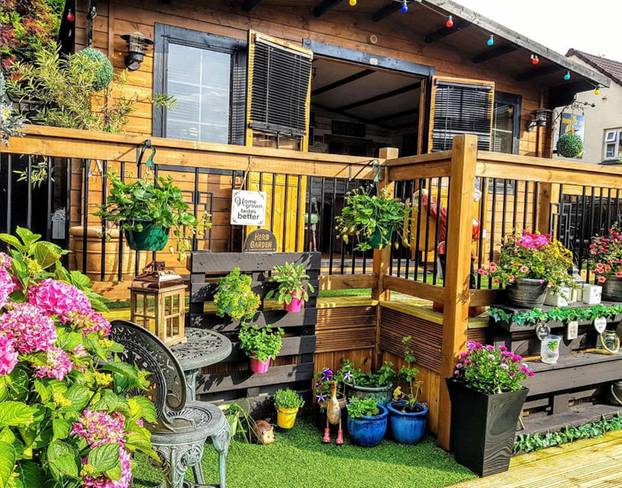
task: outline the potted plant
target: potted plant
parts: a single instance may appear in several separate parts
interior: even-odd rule
[[[270,326],[260,327],[255,325],[243,324],[239,333],[239,340],[241,349],[245,352],[250,359],[250,368],[253,373],[260,374],[264,374],[268,372],[270,361],[275,359],[282,347],[283,330],[279,328],[273,331]]]
[[[275,405],[277,409],[277,426],[283,429],[291,429],[294,427],[298,410],[304,406],[304,400],[296,391],[289,389],[280,389],[275,392]]]
[[[501,247],[498,264],[493,262],[479,270],[479,274],[483,276],[492,276],[496,282],[507,287],[509,305],[528,308],[539,307],[543,305],[548,287],[557,292],[563,286],[574,287],[574,280],[568,270],[572,268],[572,253],[557,240],[551,239],[548,235],[523,231],[522,235],[510,235],[505,238]]]
[[[271,282],[278,283],[277,288],[271,290],[266,294],[266,298],[270,299],[274,298],[279,303],[283,304],[286,311],[296,313],[301,311],[304,303],[309,299],[308,292],[314,292],[314,287],[308,282],[309,277],[303,264],[286,263],[283,265],[274,266],[272,274],[269,280]]]
[[[214,296],[214,301],[216,308],[216,314],[220,317],[228,316],[235,320],[244,322],[252,319],[259,307],[260,303],[260,297],[252,289],[252,278],[248,275],[241,274],[239,267],[234,267],[230,273],[219,280],[218,289]]]
[[[336,217],[336,226],[337,234],[347,244],[350,237],[354,238],[358,243],[355,249],[359,251],[366,251],[372,249],[384,249],[391,241],[393,232],[399,229],[404,223],[406,209],[404,203],[392,197],[386,189],[381,190],[379,195],[372,195],[365,189],[361,187],[349,192],[345,198],[345,204],[340,215]]]
[[[615,226],[610,229],[607,236],[598,236],[593,238],[589,248],[590,260],[590,269],[594,271],[598,284],[602,285],[602,296],[603,300],[608,301],[622,302],[622,232]]]
[[[400,385],[395,389],[393,395],[393,401],[386,405],[389,412],[389,422],[393,439],[397,442],[407,444],[417,444],[425,434],[427,421],[428,407],[418,401],[418,397],[422,382],[417,380],[418,370],[414,365],[415,359],[412,349],[412,336],[405,336],[402,341],[405,351],[404,357],[405,365],[399,369],[399,381],[406,385],[407,391],[403,391]]]
[[[355,444],[362,447],[372,447],[380,444],[386,433],[387,427],[388,409],[383,405],[378,403],[371,397],[369,398],[353,398],[347,406],[348,415],[347,424],[348,430],[350,437]]]
[[[345,360],[342,364],[340,371],[342,377],[346,388],[346,396],[351,399],[355,397],[360,398],[365,398],[372,397],[379,403],[384,405],[391,401],[393,388],[393,382],[396,377],[396,372],[393,365],[390,361],[385,361],[379,369],[375,372],[366,372],[353,366],[352,362]]]
[[[130,248],[136,250],[159,251],[165,247],[169,238],[169,231],[173,231],[174,237],[178,240],[180,253],[185,252],[188,245],[186,237],[185,226],[193,230],[197,225],[197,220],[183,200],[182,190],[172,184],[172,178],[158,178],[156,182],[139,179],[127,184],[111,173],[108,177],[111,182],[111,190],[106,204],[102,205],[97,215],[109,222],[119,223],[124,231],[127,242]]]
[[[467,352],[461,353],[455,368],[454,376],[446,379],[452,406],[451,421],[451,447],[457,461],[481,476],[507,471],[513,446],[516,427],[528,390],[522,386],[523,380],[535,374],[522,362],[522,358],[508,350],[505,346],[494,347],[490,345],[485,346],[474,341],[468,341]]]

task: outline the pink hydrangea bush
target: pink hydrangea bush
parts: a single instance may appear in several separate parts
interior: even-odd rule
[[[596,280],[599,284],[604,284],[607,280],[616,278],[622,280],[622,233],[617,227],[612,227],[606,236],[597,236],[593,238],[589,247],[589,261],[590,269],[595,272]]]
[[[110,324],[101,313],[102,300],[89,289],[89,279],[80,273],[64,269],[59,261],[63,253],[61,249],[27,230],[18,228],[18,237],[0,233],[0,239],[11,247],[11,257],[0,252],[0,411],[5,412],[0,440],[0,455],[4,468],[13,466],[9,479],[20,479],[23,486],[59,486],[105,488],[129,488],[132,478],[132,454],[139,451],[158,458],[150,446],[150,435],[143,422],[156,422],[155,408],[145,396],[126,397],[126,392],[148,388],[147,374],[117,359],[114,354],[123,351],[122,347],[109,339]],[[35,473],[37,479],[26,479]]]
[[[495,394],[519,390],[523,388],[522,383],[528,377],[535,375],[523,362],[522,357],[508,350],[506,346],[495,347],[491,345],[484,345],[471,340],[467,344],[467,351],[460,354],[455,367],[454,378],[465,383],[468,387],[485,394]]]

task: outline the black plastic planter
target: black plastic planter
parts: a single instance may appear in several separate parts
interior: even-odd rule
[[[469,388],[463,383],[448,377],[447,382],[452,405],[451,426],[451,448],[457,462],[465,466],[480,476],[486,476],[507,471],[512,453],[518,419],[528,392],[528,389],[492,395],[487,395]]]

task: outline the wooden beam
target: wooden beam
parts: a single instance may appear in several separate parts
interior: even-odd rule
[[[338,5],[343,0],[323,0],[317,5],[313,8],[312,12],[314,17],[321,17],[325,13]]]
[[[514,78],[518,81],[527,81],[531,80],[552,74],[557,72],[563,70],[563,67],[555,64],[556,65],[551,65],[542,67],[537,69],[533,69],[523,72]]]
[[[373,103],[400,95],[416,89],[420,86],[421,82],[417,80],[417,82],[391,91],[377,95],[373,97],[348,104],[337,108],[337,110],[342,111],[348,110]]]
[[[466,28],[473,24],[462,19],[456,19],[454,22],[454,26],[450,29],[444,26],[430,33],[425,36],[424,41],[429,44],[436,42],[445,38],[460,31],[465,28]]]
[[[246,12],[250,12],[252,10],[259,4],[261,0],[244,0],[242,7],[242,10]]]
[[[505,44],[492,49],[488,49],[480,53],[472,58],[473,63],[477,64],[497,58],[505,55],[515,51],[519,49],[519,47],[513,44]]]
[[[394,291],[416,297],[444,304],[446,296],[446,291],[444,287],[419,282],[409,279],[387,275],[383,277],[383,285],[385,289]]]
[[[385,5],[378,10],[372,15],[372,19],[374,22],[378,22],[382,20],[396,12],[401,8],[402,4],[393,0],[392,2]]]
[[[343,275],[323,275],[319,277],[320,290],[336,290],[351,289],[372,288],[376,287],[378,278],[374,273],[369,274]]]
[[[312,91],[311,94],[313,96],[319,95],[348,84],[353,82],[357,80],[370,75],[374,73],[374,70],[367,69],[353,74],[347,77],[336,81],[324,86],[318,88]]]

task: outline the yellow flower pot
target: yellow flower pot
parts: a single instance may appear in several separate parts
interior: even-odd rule
[[[277,427],[284,429],[291,429],[294,427],[298,410],[298,408],[286,408],[278,407],[277,412]]]

